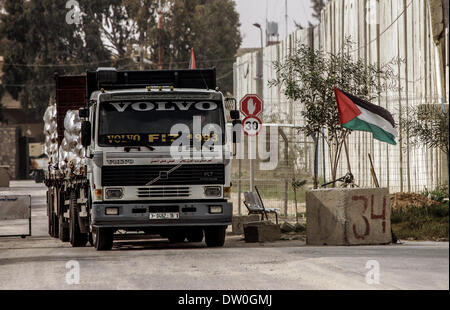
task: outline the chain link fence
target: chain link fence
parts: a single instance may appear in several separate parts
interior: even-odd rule
[[[312,139],[306,137],[303,133],[299,131],[298,127],[286,125],[269,125],[276,128],[276,142],[270,143],[268,136],[260,135],[262,139],[266,138],[267,146],[266,151],[269,147],[276,148],[278,155],[276,166],[274,170],[267,170],[261,169],[260,165],[268,160],[262,160],[256,155],[257,159],[249,160],[246,152],[245,159],[233,159],[231,175],[233,188],[232,186],[231,202],[233,202],[235,214],[248,214],[244,203],[244,192],[251,191],[250,178],[251,178],[250,165],[253,165],[254,186],[258,189],[266,208],[275,208],[279,209],[279,214],[286,216],[296,216],[296,201],[297,203],[297,213],[305,213],[305,191],[313,186],[314,152],[314,147]],[[294,180],[301,181],[305,180],[306,184],[302,187],[294,191],[292,184]],[[249,139],[244,135],[244,150],[248,150]]]

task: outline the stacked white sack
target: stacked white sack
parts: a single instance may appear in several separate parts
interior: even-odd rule
[[[44,153],[48,156],[51,169],[55,168],[58,162],[58,144],[57,140],[58,136],[57,129],[56,112],[56,105],[54,104],[48,107],[45,112],[43,117],[44,123],[44,130],[45,138]]]
[[[82,168],[85,168],[86,163],[85,154],[85,150],[81,143],[81,120],[79,117],[78,110],[68,110],[65,117],[64,122],[65,131],[64,132],[64,137],[61,144],[60,149],[60,168],[67,174],[71,173],[79,175],[83,172]]]

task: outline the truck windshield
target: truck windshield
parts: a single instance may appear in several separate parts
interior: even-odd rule
[[[150,100],[148,101],[136,101],[104,102],[100,104],[98,138],[100,146],[155,145],[155,146],[170,145],[179,135],[171,135],[171,130],[174,125],[180,125],[189,130],[191,141],[196,138],[204,142],[212,137],[217,141],[219,134],[223,145],[224,121],[224,116],[221,100]],[[221,131],[208,134],[196,135],[193,131],[194,128],[203,128],[208,125],[213,125]]]

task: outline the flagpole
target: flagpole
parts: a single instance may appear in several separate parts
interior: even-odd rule
[[[347,147],[346,137],[344,137],[344,144],[346,156],[347,161],[348,171],[349,172],[351,173],[351,168],[349,156],[348,145]]]

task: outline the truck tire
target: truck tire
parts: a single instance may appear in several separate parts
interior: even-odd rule
[[[58,238],[59,238],[59,220],[57,215],[53,213],[52,215],[53,217],[53,236],[51,237]]]
[[[92,236],[95,249],[99,251],[111,250],[113,245],[113,237],[114,231],[110,229],[106,228],[93,228],[92,231]]]
[[[50,188],[47,192],[47,206],[48,226],[48,232],[50,236],[54,238],[58,238],[59,236],[59,228],[58,217],[55,213],[54,198],[53,190],[50,191]]]
[[[48,232],[49,236],[54,237],[54,227],[53,218],[53,214],[49,214],[48,217]]]
[[[58,217],[53,213],[52,213],[48,216],[49,228],[49,235],[54,238],[59,238],[59,228]]]
[[[77,204],[77,198],[76,191],[73,189],[70,193],[70,217],[69,221],[70,241],[72,247],[81,247],[86,246],[88,239],[88,233],[81,233],[79,224]]]
[[[66,221],[65,220],[63,215],[59,215],[59,220],[58,218],[59,226],[59,238],[62,242],[66,242],[70,241],[70,234],[69,227],[69,223]]]
[[[52,238],[54,235],[54,226],[53,215],[52,200],[52,196],[49,189],[48,188],[46,197],[47,199],[47,208],[48,226],[48,233]]]
[[[226,230],[226,226],[220,226],[218,227],[209,227],[205,229],[205,241],[207,246],[210,247],[221,247],[224,245],[225,239]]]
[[[187,232],[186,237],[189,243],[190,242],[202,242],[204,236],[203,229],[199,228],[197,229],[191,229]]]

